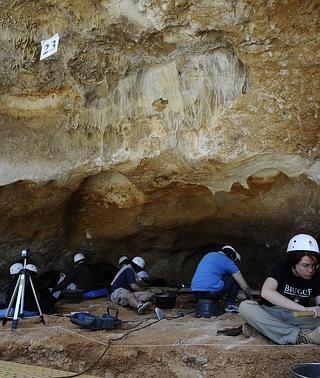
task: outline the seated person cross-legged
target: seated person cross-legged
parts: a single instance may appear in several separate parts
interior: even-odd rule
[[[287,249],[287,260],[276,264],[262,286],[261,295],[263,299],[261,303],[253,301],[243,301],[239,308],[241,317],[247,322],[243,325],[243,334],[248,337],[259,333],[278,344],[320,344],[320,273],[318,269],[320,258],[318,243],[312,236],[305,234],[299,234],[290,239]],[[309,311],[313,317],[297,316],[301,312]]]
[[[192,293],[196,299],[211,299],[216,301],[226,296],[224,310],[227,312],[238,313],[239,311],[238,307],[235,302],[240,287],[244,291],[247,296],[251,296],[251,289],[242,275],[236,263],[240,261],[240,255],[232,246],[224,246],[221,251],[215,252],[210,252],[205,255],[200,262],[192,279],[191,286]]]

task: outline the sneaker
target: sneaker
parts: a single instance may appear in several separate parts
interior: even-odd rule
[[[259,333],[256,329],[249,324],[248,323],[244,323],[242,327],[242,331],[245,337],[250,338],[250,337],[258,335]]]
[[[296,344],[314,344],[319,345],[320,343],[320,327],[318,327],[312,330],[308,329],[302,329],[299,333],[297,337]]]
[[[237,314],[239,313],[239,309],[237,305],[229,305],[225,307],[224,310],[225,312],[230,313],[237,313]]]
[[[137,312],[140,316],[140,314],[144,314],[144,312],[152,307],[152,303],[150,302],[146,302],[144,303],[139,303],[137,307]]]

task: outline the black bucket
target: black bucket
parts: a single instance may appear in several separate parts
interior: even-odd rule
[[[170,309],[174,308],[176,301],[177,295],[175,294],[157,294],[159,295],[155,295],[156,306],[161,309]]]
[[[216,316],[220,314],[219,308],[219,304],[217,301],[206,299],[199,299],[197,300],[196,317],[202,317],[209,318],[212,316]]]
[[[63,293],[63,295],[66,301],[66,303],[70,303],[71,304],[80,303],[82,300],[83,290],[65,290]]]
[[[292,377],[301,378],[320,378],[320,363],[301,363],[290,366],[289,368],[290,374],[291,372]]]

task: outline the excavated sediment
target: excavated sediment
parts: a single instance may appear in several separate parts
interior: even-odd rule
[[[318,361],[318,347],[310,345],[288,346],[275,345],[261,336],[255,336],[248,339],[242,335],[235,337],[217,335],[217,330],[226,327],[238,326],[242,321],[239,315],[227,314],[209,319],[195,318],[193,314],[187,314],[193,309],[178,301],[176,310],[165,310],[167,317],[173,317],[182,312],[186,313],[184,317],[157,322],[153,312],[149,312],[143,316],[137,315],[131,310],[121,308],[119,318],[130,322],[117,329],[108,331],[92,331],[84,330],[71,323],[68,318],[51,315],[45,317],[47,324],[44,326],[37,321],[24,319],[20,322],[16,331],[10,331],[10,323],[0,330],[1,336],[1,359],[22,363],[76,372],[81,372],[92,366],[88,374],[100,377],[137,377],[143,375],[150,377],[192,377],[197,376],[246,377],[276,377],[289,375],[289,367],[295,363]],[[65,313],[75,310],[84,310],[99,315],[105,312],[106,300],[94,300],[75,305],[59,305],[56,312]],[[100,360],[99,358],[108,346],[108,340],[120,338],[130,329],[136,331],[118,341],[114,341]]]

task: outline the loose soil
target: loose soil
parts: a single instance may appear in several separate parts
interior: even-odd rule
[[[37,319],[24,319],[19,322],[17,330],[12,331],[10,321],[1,329],[0,350],[0,359],[69,371],[80,372],[93,365],[87,374],[103,377],[218,377],[289,377],[289,365],[301,362],[318,362],[319,348],[311,345],[291,346],[278,346],[261,336],[246,338],[242,335],[234,337],[217,334],[217,330],[226,327],[238,326],[243,323],[239,315],[233,314],[226,314],[208,319],[194,317],[194,313],[190,313],[195,307],[188,295],[179,296],[175,310],[165,310],[167,318],[157,322],[154,312],[150,311],[144,315],[138,315],[131,309],[119,308],[119,318],[124,321],[131,321],[112,331],[91,331],[82,329],[70,322],[69,318],[61,315],[76,311],[89,311],[94,314],[101,315],[106,312],[107,301],[103,299],[84,301],[79,304],[62,303],[56,306],[57,315],[45,316],[46,326]],[[101,359],[95,364],[107,347],[111,339],[121,338],[119,341],[112,341],[111,345]],[[123,337],[130,329],[135,331]],[[173,318],[184,313],[183,317]]]

